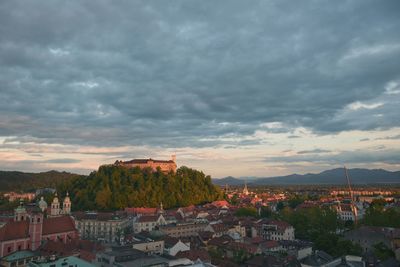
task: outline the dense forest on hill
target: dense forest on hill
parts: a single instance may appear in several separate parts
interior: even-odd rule
[[[38,173],[29,173],[14,171],[0,171],[0,191],[24,191],[22,192],[34,191],[39,188],[51,187],[53,188],[57,187],[61,183],[63,183],[69,180],[85,176],[66,172],[51,171]]]
[[[207,176],[202,172],[186,167],[181,167],[174,173],[163,173],[159,170],[154,172],[150,169],[133,168],[129,169],[124,167],[109,165],[99,167],[98,171],[94,171],[88,177],[77,177],[67,181],[58,187],[58,191],[62,193],[69,191],[73,203],[72,208],[75,210],[114,210],[126,207],[158,207],[162,201],[164,208],[168,208],[208,202],[221,198],[223,194],[217,187],[212,184],[210,176]]]

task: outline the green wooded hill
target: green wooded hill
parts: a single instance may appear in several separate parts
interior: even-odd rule
[[[65,172],[52,171],[37,173],[28,173],[16,171],[0,171],[0,191],[24,191],[22,192],[34,191],[39,188],[51,187],[54,188],[60,184],[74,178],[84,177],[81,175]]]
[[[202,172],[186,167],[181,167],[174,173],[163,173],[159,170],[154,172],[150,169],[133,168],[129,169],[124,167],[111,165],[105,165],[99,167],[98,171],[94,171],[88,177],[78,177],[68,181],[61,185],[57,190],[63,194],[67,191],[69,191],[73,204],[72,208],[75,210],[115,210],[127,207],[158,207],[162,201],[164,208],[169,208],[209,202],[222,198],[223,194],[217,187],[212,184],[210,176],[207,176]]]

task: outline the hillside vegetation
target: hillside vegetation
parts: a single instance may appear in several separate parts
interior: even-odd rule
[[[4,192],[9,191],[22,191],[26,192],[29,191],[33,191],[39,188],[51,187],[54,188],[58,186],[59,184],[67,182],[69,180],[80,177],[84,177],[84,176],[76,174],[65,172],[52,171],[37,173],[29,173],[14,171],[0,171],[0,191]]]
[[[72,198],[74,210],[114,210],[126,207],[157,207],[162,202],[165,208],[168,208],[208,202],[221,198],[222,194],[220,190],[212,184],[210,176],[207,176],[202,172],[186,167],[181,167],[174,173],[165,174],[160,171],[154,172],[150,169],[133,168],[129,169],[121,166],[106,165],[99,167],[98,171],[94,171],[87,177],[80,177],[67,181],[57,189],[61,192],[69,191]]]

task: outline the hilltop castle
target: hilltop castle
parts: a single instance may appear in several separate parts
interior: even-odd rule
[[[176,156],[172,155],[170,160],[155,160],[150,158],[148,159],[135,159],[128,161],[119,161],[117,160],[114,164],[114,165],[119,166],[123,166],[129,168],[131,168],[138,167],[142,169],[146,168],[150,168],[154,171],[156,171],[158,167],[162,170],[161,171],[166,173],[171,172],[175,172],[177,167],[176,162]]]

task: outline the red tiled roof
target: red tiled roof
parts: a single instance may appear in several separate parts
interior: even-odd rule
[[[203,241],[205,241],[209,240],[213,237],[214,233],[209,231],[201,231],[198,233],[200,237]]]
[[[210,262],[211,258],[209,254],[206,250],[190,250],[188,251],[181,251],[176,254],[176,257],[181,258],[187,258],[193,261],[195,261],[198,259],[199,259],[204,262]]]
[[[211,225],[212,229],[217,233],[219,233],[228,231],[229,227],[227,225],[220,223],[219,224],[215,224]]]
[[[179,239],[171,236],[165,236],[164,239],[164,243],[166,247],[172,247],[179,242]]]
[[[233,242],[233,240],[234,239],[227,235],[224,235],[220,237],[216,237],[212,239],[208,242],[208,245],[215,246],[223,246],[229,244],[231,242]]]
[[[157,210],[157,208],[153,208],[139,207],[133,207],[129,208],[125,208],[125,211],[129,214],[135,214],[133,215],[140,214],[156,214]]]
[[[277,226],[277,231],[279,232],[283,232],[288,228],[292,226],[288,223],[284,221],[273,220],[263,219],[256,223],[258,223],[258,224],[275,225]]]
[[[215,201],[210,204],[214,206],[217,207],[229,206],[229,203],[227,201],[223,200],[218,200],[220,201]]]
[[[43,233],[41,234],[46,235],[56,233],[62,233],[66,232],[77,231],[75,227],[73,219],[69,216],[62,216],[58,217],[50,218],[45,218],[43,222]]]
[[[126,217],[126,212],[84,212],[78,211],[80,212],[75,212],[72,214],[76,219],[81,220],[93,220],[106,221],[118,219]]]
[[[263,247],[268,249],[271,248],[279,247],[280,246],[278,242],[274,240],[269,240],[264,242],[260,245]]]
[[[145,222],[154,222],[158,220],[159,216],[147,215],[149,216],[142,216],[138,218],[138,222],[142,223]]]
[[[242,243],[238,242],[230,242],[227,246],[234,250],[243,250],[251,254],[256,254],[258,251],[258,246],[251,244]]]
[[[45,256],[51,255],[66,256],[79,254],[80,258],[85,259],[90,261],[94,259],[96,252],[104,250],[104,247],[99,244],[86,240],[74,239],[67,243],[56,241],[47,240],[45,244],[40,247],[39,251],[40,255]]]
[[[251,238],[251,243],[254,244],[259,244],[263,242],[264,240],[263,238],[258,236],[259,237],[255,237]]]
[[[29,234],[29,221],[25,220],[26,221],[11,221],[6,224],[1,228],[0,229],[0,241],[12,240],[17,239],[28,238]]]

